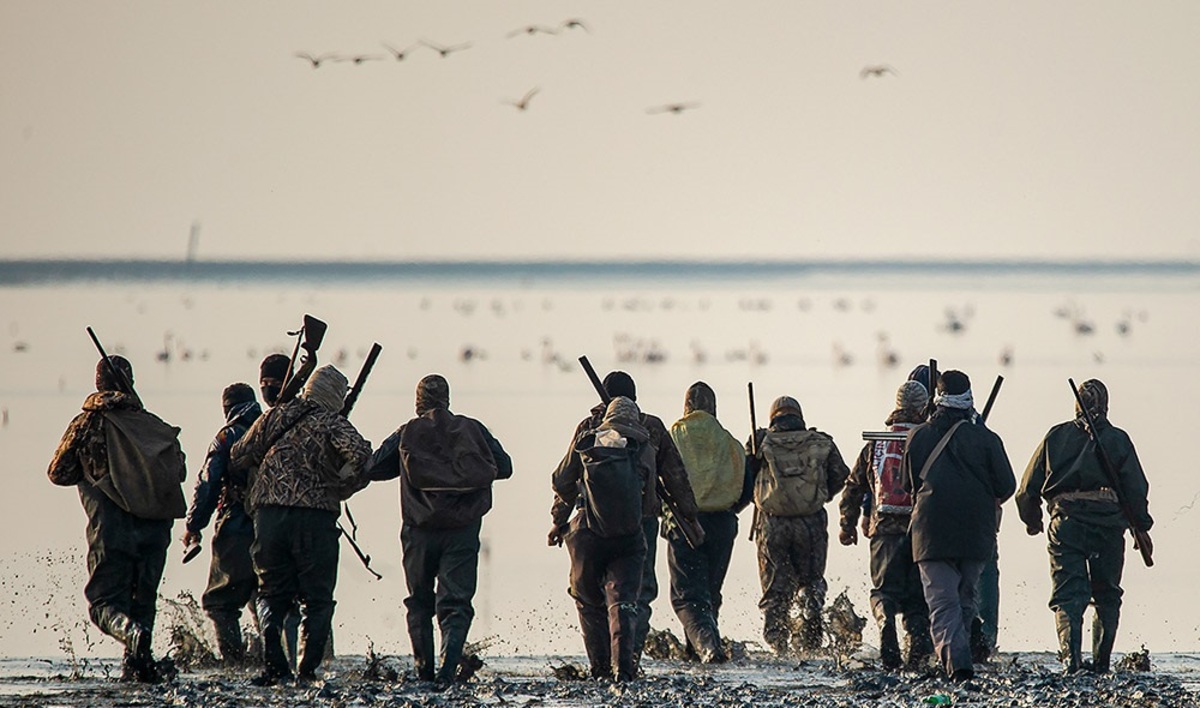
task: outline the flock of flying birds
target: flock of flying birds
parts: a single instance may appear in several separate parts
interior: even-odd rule
[[[422,39],[401,49],[387,42],[380,43],[395,61],[401,62],[410,57],[413,52],[423,49],[435,52],[442,58],[471,48],[474,43],[468,42],[452,45],[443,45]],[[537,24],[531,24],[516,28],[506,33],[506,38],[512,39],[524,36],[547,35],[553,36],[576,30],[591,34],[589,24],[578,18],[569,18],[554,26]],[[295,57],[305,60],[314,70],[329,62],[347,62],[359,65],[372,61],[386,60],[389,56],[382,54],[352,54],[326,53],[316,54],[301,51],[295,53]],[[646,114],[680,114],[701,106],[697,101],[667,103],[646,108]],[[881,78],[889,75],[898,76],[898,72],[888,64],[866,65],[860,72],[860,79]],[[534,87],[518,99],[507,99],[502,102],[522,112],[527,111],[533,98],[540,92],[540,87]]]

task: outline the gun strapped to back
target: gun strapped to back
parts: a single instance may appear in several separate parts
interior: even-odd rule
[[[656,487],[659,498],[666,506],[675,524],[683,535],[687,543],[693,548],[698,548],[702,545],[704,537],[704,530],[695,519],[686,519],[679,513],[677,501],[671,496],[670,492],[656,476]],[[611,398],[604,388],[603,384],[586,356],[580,356],[579,361],[601,400],[606,406],[611,402]]]
[[[1068,381],[1077,404],[1085,418],[1088,436],[1095,445],[1096,452],[1113,491],[1117,497],[1120,508],[1134,539],[1134,547],[1139,551],[1144,563],[1148,568],[1153,566],[1153,544],[1148,532],[1138,528],[1131,506],[1123,496],[1119,476],[1102,444],[1091,413],[1085,405],[1073,380],[1069,378]]]
[[[360,370],[340,412],[343,417],[348,417],[354,407],[361,392],[382,349],[378,343],[374,343]],[[371,558],[357,543],[357,524],[347,502],[343,502],[342,506],[352,530],[347,531],[340,521],[336,522],[336,527],[349,544],[363,565],[376,579],[381,580],[383,576],[377,572],[370,566]]]
[[[278,403],[282,404],[293,399],[300,391],[317,365],[317,352],[322,342],[327,329],[326,323],[305,313],[302,326],[298,331],[288,332],[288,336],[297,336],[297,341],[289,363],[288,372],[278,398]],[[295,369],[299,356],[300,368]],[[300,349],[304,349],[304,355],[300,354]]]
[[[757,435],[756,411],[755,404],[753,382],[748,382],[748,395],[751,429],[750,446],[751,444],[751,455],[756,461],[759,453]],[[754,508],[752,516],[752,522],[748,540],[754,541],[756,536],[760,513],[757,504],[754,504]]]
[[[139,397],[134,388],[132,382],[128,380],[123,372],[115,366],[99,340],[93,329],[87,325],[86,331],[104,362],[106,368],[121,392],[129,395],[141,402]]]

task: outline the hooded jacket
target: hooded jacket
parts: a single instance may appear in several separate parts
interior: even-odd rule
[[[263,414],[258,401],[247,401],[233,406],[227,414],[226,423],[215,436],[208,449],[204,463],[198,475],[192,503],[186,518],[187,531],[199,532],[207,526],[215,509],[219,517],[245,510],[244,504],[248,483],[248,469],[230,466],[230,452],[234,444],[241,439],[249,428]]]

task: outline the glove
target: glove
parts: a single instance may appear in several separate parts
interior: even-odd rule
[[[856,529],[852,527],[844,528],[840,531],[839,538],[840,543],[845,546],[856,545],[858,540],[858,535]]]
[[[556,546],[561,547],[563,544],[563,528],[556,525],[550,531],[547,538],[548,546],[554,547]]]
[[[1031,536],[1035,536],[1043,532],[1044,528],[1042,522],[1038,521],[1036,525],[1026,524],[1026,530],[1027,534]]]
[[[184,535],[181,537],[181,541],[185,548],[201,542],[201,532],[185,531]]]

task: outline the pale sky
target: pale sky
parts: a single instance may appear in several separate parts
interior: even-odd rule
[[[375,258],[398,259],[660,257],[709,258],[833,257],[1200,258],[1200,80],[1200,2],[660,2],[545,0],[522,2],[305,2],[0,0],[0,257],[184,257],[192,222],[202,223],[199,258]],[[470,47],[445,58],[423,46],[398,63],[380,42],[403,48],[421,40]],[[310,66],[295,53],[375,54],[383,59]],[[552,35],[507,34],[530,24],[557,27],[576,17],[588,26]],[[648,114],[647,108],[677,102],[699,105],[680,114]],[[862,79],[862,68],[884,63],[896,73]],[[509,105],[537,86],[526,112]]]

